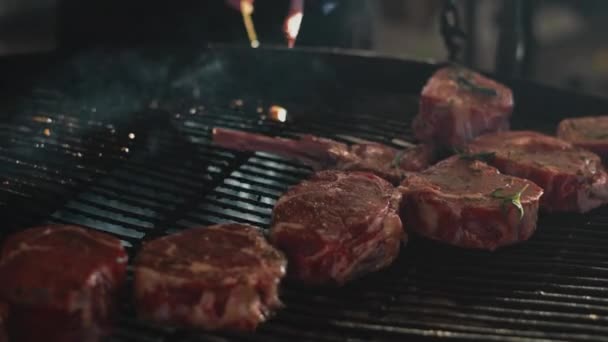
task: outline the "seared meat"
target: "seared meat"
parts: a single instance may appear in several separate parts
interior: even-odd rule
[[[396,257],[399,251],[401,241],[405,239],[402,224],[397,212],[400,197],[391,184],[373,174],[364,172],[322,171],[292,188],[277,201],[273,213],[270,239],[277,247],[285,252],[289,261],[289,275],[304,283],[313,285],[328,284],[341,285],[352,279],[388,266]]]
[[[140,317],[154,321],[210,330],[222,329],[253,330],[275,310],[281,306],[278,296],[279,283],[285,272],[286,261],[283,255],[269,244],[255,227],[239,224],[223,224],[189,229],[182,232],[154,240],[145,244],[135,260],[135,293],[137,309]]]
[[[115,297],[125,278],[127,255],[119,240],[106,234],[73,226],[44,226],[26,230],[9,237],[2,249],[2,258],[0,262],[0,295],[10,306],[10,339],[17,341],[93,341],[107,321],[114,305]]]
[[[543,192],[541,188],[527,180],[502,174],[496,169],[480,161],[453,156],[420,173],[410,173],[399,188],[403,195],[401,214],[413,231],[428,238],[460,247],[493,250],[499,247],[527,240],[532,235],[536,228],[539,199]]]
[[[437,144],[444,147],[461,147],[469,141],[483,133],[508,130],[510,126],[509,121],[513,107],[513,97],[510,89],[477,73],[458,67],[447,67],[439,70],[430,78],[421,93],[419,112],[412,123],[415,136],[421,141]]]
[[[529,179],[544,189],[544,194],[541,200],[541,208],[548,211],[586,212],[608,202],[608,176],[597,155],[584,149],[578,148],[563,140],[531,131],[512,131],[485,135],[478,138],[467,147],[469,154],[484,153],[491,153],[492,157],[487,161],[505,174]]]
[[[559,123],[557,133],[558,137],[562,139],[570,142],[576,146],[587,149],[599,155],[606,162],[608,162],[608,116],[598,116],[594,117],[586,117],[566,119]]]
[[[419,171],[429,166],[433,160],[433,149],[427,145],[419,145],[408,149],[400,150],[377,143],[370,142],[351,146],[331,140],[308,135],[302,135],[299,140],[281,138],[221,128],[213,128],[213,141],[222,147],[244,151],[262,151],[296,159],[316,170],[334,169],[348,171],[364,171],[371,172],[395,184],[399,183],[403,177],[403,171]]]

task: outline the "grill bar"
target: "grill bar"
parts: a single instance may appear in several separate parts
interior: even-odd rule
[[[163,97],[129,99],[131,85],[119,84],[114,88],[94,89],[91,75],[78,75],[72,78],[84,81],[77,90],[58,82],[66,92],[33,91],[31,95],[18,97],[20,115],[14,118],[3,117],[0,127],[0,213],[10,225],[2,234],[43,222],[78,224],[114,234],[122,239],[132,259],[143,241],[197,225],[230,221],[250,223],[268,229],[273,204],[286,189],[312,173],[307,166],[267,153],[241,153],[220,148],[211,144],[211,128],[218,126],[289,138],[302,134],[312,134],[350,143],[363,139],[398,146],[412,141],[409,119],[418,111],[416,94],[432,69],[424,65],[413,68],[406,63],[384,60],[380,69],[358,57],[347,67],[330,55],[297,59],[302,70],[293,71],[293,62],[286,63],[269,52],[244,58],[240,53],[212,55],[186,67],[172,66],[172,80],[152,85],[141,82],[142,87],[165,90]],[[528,243],[491,253],[455,249],[414,237],[392,267],[340,289],[306,289],[286,281],[282,295],[287,307],[254,334],[200,333],[138,321],[128,294],[122,301],[112,341],[369,341],[392,341],[438,339],[490,341],[559,341],[608,340],[608,299],[608,210],[603,208],[584,215],[541,215],[538,232]],[[542,89],[535,94],[528,85],[515,86],[519,106],[514,116],[519,126],[551,131],[562,113],[575,113],[576,108],[600,108],[597,101],[570,94],[553,93]],[[265,111],[274,103],[288,108],[287,122],[273,121]],[[536,98],[554,98],[570,102],[548,108],[532,101]],[[101,94],[119,94],[125,92],[115,104],[100,103]],[[144,109],[133,113],[133,103],[153,103],[161,109]],[[241,72],[245,63],[251,63],[257,77]],[[405,78],[418,82],[416,86],[400,83]],[[159,66],[144,63],[147,68],[156,73]],[[555,115],[534,116],[554,109]],[[101,63],[104,74],[113,68]],[[131,287],[133,273],[130,266],[128,276]]]

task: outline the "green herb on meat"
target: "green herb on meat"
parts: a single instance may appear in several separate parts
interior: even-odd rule
[[[398,151],[391,163],[391,167],[394,168],[400,168],[401,163],[401,159],[402,159],[405,153],[405,150]]]
[[[521,190],[513,194],[508,195],[504,193],[504,189],[500,188],[495,189],[490,195],[491,197],[502,200],[502,204],[506,209],[506,205],[511,204],[517,208],[520,214],[520,219],[522,219],[524,215],[524,211],[523,207],[521,203],[521,196],[523,192],[527,189],[529,185],[527,183]]]
[[[494,152],[486,152],[474,153],[474,154],[466,152],[460,152],[456,151],[460,157],[460,159],[471,161],[478,160],[486,163],[492,161],[495,157],[496,153]]]
[[[486,96],[490,96],[493,97],[498,95],[497,91],[493,88],[485,87],[475,83],[470,76],[463,72],[457,72],[455,80],[461,88],[465,89],[471,92]]]

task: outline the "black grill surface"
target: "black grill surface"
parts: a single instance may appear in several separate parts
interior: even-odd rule
[[[122,239],[133,258],[142,241],[199,225],[233,221],[254,224],[266,230],[275,200],[289,187],[309,175],[311,170],[297,163],[265,153],[239,153],[216,147],[210,141],[210,128],[220,126],[289,137],[299,133],[310,133],[351,143],[363,139],[399,146],[412,139],[409,124],[417,109],[417,93],[435,67],[430,64],[327,52],[212,48],[200,54],[183,54],[93,53],[71,59],[38,76],[29,89],[7,103],[0,127],[0,214],[4,217],[2,235],[43,222],[77,224],[108,232]],[[455,249],[414,237],[391,268],[337,289],[309,289],[286,283],[281,296],[287,306],[254,334],[211,333],[205,334],[137,321],[128,293],[124,297],[112,341],[301,341],[402,341],[420,339],[500,340],[608,340],[608,207],[583,215],[541,215],[538,231],[529,242],[492,253]],[[552,132],[563,115],[589,114],[608,109],[604,101],[510,80],[516,96],[515,126]],[[289,111],[286,123],[273,120],[267,114],[270,105],[281,105]]]

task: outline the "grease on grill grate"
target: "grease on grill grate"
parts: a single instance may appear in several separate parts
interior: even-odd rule
[[[268,228],[272,208],[277,198],[289,187],[310,174],[309,168],[276,156],[262,153],[236,153],[213,146],[209,141],[210,128],[220,126],[284,136],[307,133],[353,142],[358,138],[391,144],[407,138],[408,122],[379,117],[375,114],[334,112],[303,116],[282,124],[261,118],[258,111],[196,104],[194,112],[144,112],[120,124],[98,120],[84,120],[75,115],[30,115],[0,126],[0,208],[10,227],[4,233],[41,221],[73,223],[109,232],[121,238],[133,257],[143,239],[166,234],[197,225],[231,221],[248,223]],[[370,276],[339,290],[310,290],[289,284],[284,287],[283,298],[287,307],[254,335],[202,334],[149,324],[135,319],[129,297],[124,299],[113,340],[160,341],[193,340],[227,341],[232,340],[278,341],[287,340],[335,341],[400,340],[417,337],[441,337],[482,340],[513,340],[519,338],[543,340],[567,340],[604,339],[608,332],[608,233],[605,229],[608,213],[605,207],[586,216],[564,215],[541,217],[537,234],[527,243],[490,254],[482,252],[455,249],[416,239],[405,248],[397,262],[387,270]],[[413,117],[416,107],[402,109]],[[289,107],[290,118],[297,108]]]

